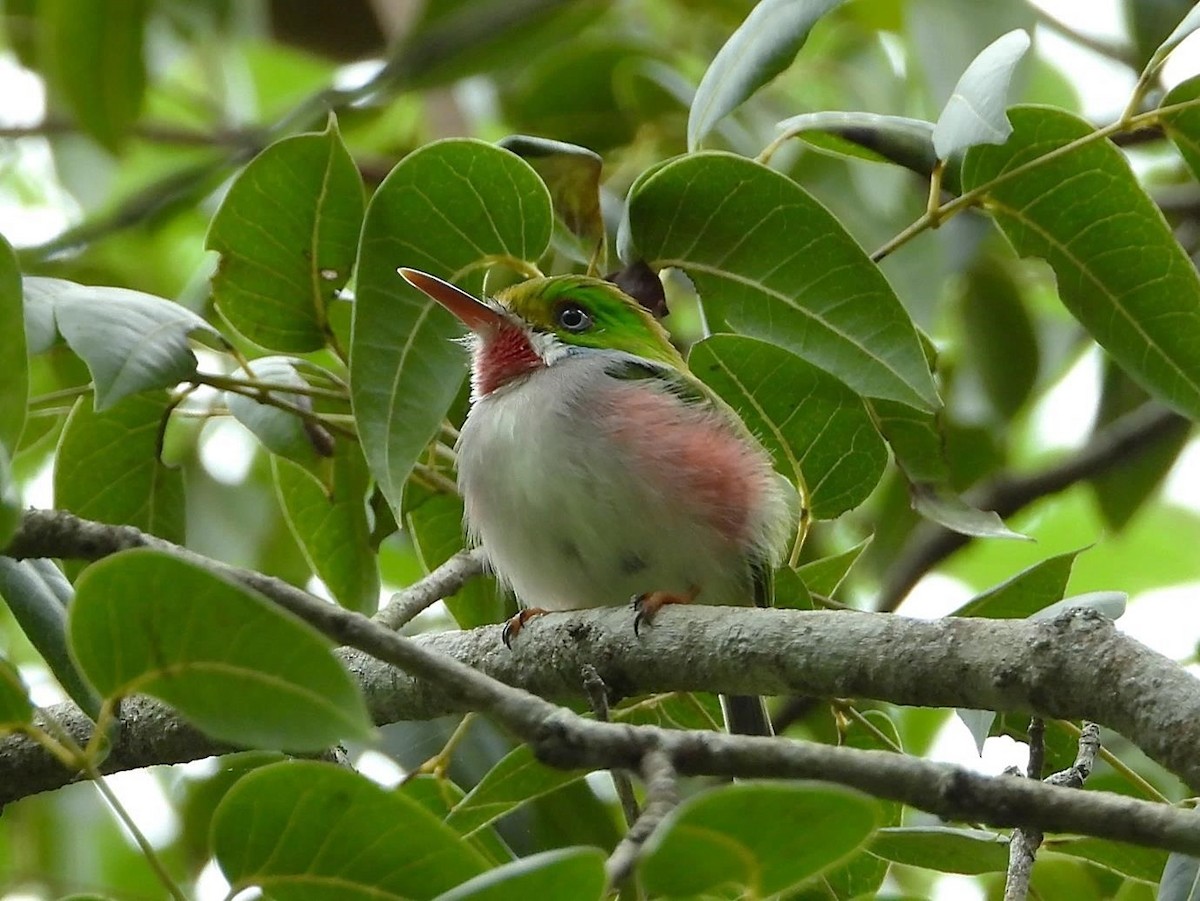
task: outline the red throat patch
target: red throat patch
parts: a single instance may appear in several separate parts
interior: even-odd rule
[[[473,385],[478,396],[486,396],[518,377],[544,366],[544,362],[532,346],[524,330],[514,325],[503,327],[493,334],[482,337],[474,362]]]

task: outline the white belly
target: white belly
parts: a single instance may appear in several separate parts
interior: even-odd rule
[[[485,549],[498,576],[512,587],[522,604],[557,610],[628,603],[632,595],[653,591],[684,593],[698,587],[701,603],[744,604],[751,602],[751,575],[745,552],[651,481],[635,475],[637,464],[586,415],[589,393],[604,386],[603,359],[585,356],[566,360],[476,402],[464,426],[459,446],[459,482],[465,498],[469,531]]]

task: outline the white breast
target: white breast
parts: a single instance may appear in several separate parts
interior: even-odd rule
[[[638,463],[606,435],[594,417],[588,417],[589,399],[611,381],[604,371],[611,358],[604,354],[579,354],[562,360],[476,402],[462,430],[459,446],[459,483],[464,496],[470,533],[483,545],[499,578],[511,585],[522,604],[556,610],[627,603],[632,595],[653,591],[687,592],[693,586],[701,589],[700,601],[711,603],[750,603],[751,575],[745,553],[655,485],[635,475]]]

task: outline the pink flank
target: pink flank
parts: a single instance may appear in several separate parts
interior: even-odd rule
[[[505,325],[498,330],[481,338],[482,346],[477,350],[474,361],[473,386],[478,397],[486,396],[516,378],[544,366],[544,362],[531,345],[523,329],[515,325]]]
[[[678,398],[636,382],[620,385],[606,392],[605,402],[599,404],[602,427],[628,452],[631,468],[652,485],[660,485],[664,500],[690,509],[736,547],[744,548],[753,541],[760,524],[752,520],[752,512],[759,509],[772,479],[770,464],[754,447],[708,410],[683,404]]]

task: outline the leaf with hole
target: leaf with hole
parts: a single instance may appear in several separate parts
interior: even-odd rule
[[[836,378],[781,347],[760,340],[732,335],[715,335],[694,346],[688,359],[689,368],[739,414],[743,421],[771,453],[777,468],[795,485],[804,486],[810,512],[814,519],[833,519],[863,502],[879,481],[887,461],[887,451],[860,397]]]
[[[1013,107],[1009,113],[1015,131],[1003,146],[980,145],[969,150],[963,166],[963,189],[986,191],[985,206],[1019,254],[1044,258],[1055,271],[1061,301],[1115,360],[1152,394],[1193,418],[1200,417],[1200,276],[1175,239],[1162,214],[1142,188],[1121,151],[1106,141],[1091,141],[1045,163],[1037,160],[1093,133],[1091,126],[1070,114],[1049,108]],[[997,181],[1027,163],[1032,167],[1016,176]]]
[[[510,152],[479,141],[454,139],[432,143],[406,156],[377,189],[368,207],[361,243],[351,349],[351,393],[361,440],[371,471],[394,510],[399,512],[404,485],[422,451],[429,444],[457,393],[465,372],[466,354],[450,340],[463,331],[452,315],[409,285],[396,271],[399,266],[418,268],[478,293],[485,264],[499,256],[530,262],[540,257],[550,242],[552,215],[549,191],[531,166]]]
[[[161,698],[212,738],[249,747],[278,748],[296,752],[324,750],[345,738],[370,739],[373,732],[362,695],[349,673],[333,655],[331,643],[305,623],[253,591],[163,552],[136,548],[98,561],[81,575],[69,617],[69,635],[74,659],[100,693],[109,700],[140,692]]]
[[[697,150],[701,141],[721,119],[789,66],[805,42],[813,26],[821,17],[840,4],[842,0],[760,0],[713,58],[696,90],[689,114],[687,133],[688,152]]]
[[[674,896],[694,896],[737,885],[757,898],[786,892],[816,874],[837,864],[871,839],[878,821],[879,807],[872,799],[847,789],[818,783],[762,784],[743,783],[694,795],[670,813],[647,843],[639,872],[649,892]]]
[[[696,286],[713,332],[731,331],[774,343],[833,374],[862,396],[890,398],[931,412],[940,405],[916,329],[881,272],[834,217],[794,181],[757,163],[729,154],[700,152],[648,169],[630,189],[621,259],[643,258],[654,268],[678,267],[686,272]]]
[[[222,254],[212,285],[213,299],[219,311],[239,333],[261,346],[288,352],[314,351],[325,346],[329,330],[327,307],[349,278],[356,256],[364,209],[363,189],[357,166],[342,141],[332,115],[324,132],[290,136],[271,145],[251,161],[235,179],[211,222],[205,246]]]
[[[211,846],[225,876],[235,890],[256,886],[279,901],[319,898],[371,901],[382,899],[430,899],[487,870],[487,860],[447,825],[402,791],[388,791],[353,771],[329,764],[307,761],[290,761],[259,768],[237,782],[218,806],[212,822]]]

